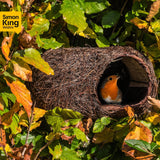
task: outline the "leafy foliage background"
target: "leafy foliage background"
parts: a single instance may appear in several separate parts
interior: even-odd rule
[[[22,14],[22,29],[20,33],[1,32],[0,35],[1,48],[0,53],[0,147],[0,159],[46,159],[76,160],[81,159],[99,159],[103,160],[112,159],[112,160],[136,158],[151,159],[160,159],[159,147],[160,143],[160,131],[159,127],[160,119],[158,100],[150,99],[151,103],[158,107],[140,120],[136,118],[132,109],[128,106],[126,109],[129,116],[122,119],[113,119],[109,117],[103,117],[98,119],[94,122],[90,119],[84,119],[80,113],[67,109],[62,109],[57,107],[49,111],[37,108],[36,103],[31,98],[30,92],[25,85],[25,81],[32,82],[32,72],[30,65],[35,67],[47,74],[54,76],[54,72],[47,63],[41,57],[41,53],[49,49],[55,49],[63,47],[73,47],[77,46],[84,47],[108,47],[114,45],[128,45],[133,47],[147,56],[153,63],[157,77],[160,78],[160,11],[159,13],[160,4],[160,0],[121,0],[61,0],[0,0],[0,11],[20,11]]]

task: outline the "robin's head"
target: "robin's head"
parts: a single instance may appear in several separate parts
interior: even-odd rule
[[[109,84],[117,83],[117,82],[120,77],[121,76],[116,75],[112,75],[108,77],[107,76],[107,80],[106,83]]]

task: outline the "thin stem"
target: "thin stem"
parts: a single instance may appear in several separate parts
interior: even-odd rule
[[[55,138],[53,138],[53,139],[49,141],[41,148],[40,148],[38,152],[33,160],[37,160],[38,157],[41,152],[54,141]]]
[[[25,152],[27,148],[29,135],[30,133],[30,129],[33,119],[34,115],[33,114],[36,103],[36,101],[35,101],[32,107],[31,116],[29,120],[29,124],[27,133],[26,138],[25,144],[26,146],[25,145],[24,149],[22,153],[22,157],[24,157]]]

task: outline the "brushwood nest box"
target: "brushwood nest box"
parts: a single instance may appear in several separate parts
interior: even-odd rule
[[[102,116],[121,117],[126,115],[124,108],[127,104],[134,108],[136,114],[140,114],[147,110],[150,106],[147,101],[147,96],[155,97],[157,93],[157,87],[158,87],[156,78],[152,64],[147,57],[130,47],[126,47],[116,46],[118,47],[98,48],[69,48],[53,50],[49,50],[44,53],[42,57],[45,59],[54,70],[55,74],[54,76],[49,76],[41,72],[34,68],[33,71],[33,82],[29,84],[29,88],[32,94],[33,100],[35,100],[38,107],[47,109],[51,109],[58,106],[62,108],[69,108],[82,113],[86,117],[96,118]],[[119,87],[123,93],[122,104],[106,104],[101,97],[100,93],[100,89],[103,81],[106,77],[113,74],[120,74],[122,78],[118,83]]]

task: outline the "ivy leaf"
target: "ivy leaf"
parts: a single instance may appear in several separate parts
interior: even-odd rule
[[[50,23],[49,24],[49,20],[41,17],[35,17],[33,20],[34,22],[32,26],[31,30],[27,31],[32,37],[39,34],[43,34],[43,32],[48,31]]]
[[[59,159],[62,154],[62,148],[60,144],[59,144],[55,146],[48,146],[49,152],[53,157],[55,159]],[[54,147],[54,148],[53,149],[53,147]]]
[[[118,21],[120,17],[120,13],[117,11],[112,10],[112,11],[107,12],[102,18],[102,26],[105,28],[110,28],[114,26]]]
[[[87,0],[84,4],[85,12],[88,14],[94,14],[102,11],[108,7],[109,6],[110,6],[109,2],[105,0],[98,0],[94,1],[88,1],[87,3]]]
[[[32,102],[30,92],[23,83],[18,80],[18,79],[15,81],[10,82],[5,76],[5,78],[6,82],[9,87],[10,87],[11,91],[16,97],[17,98],[17,102],[18,102],[23,105],[24,108],[27,113],[28,117],[30,117],[31,113]]]
[[[75,135],[77,139],[83,141],[83,142],[87,142],[88,141],[84,132],[83,132],[78,128],[73,128],[74,135]]]
[[[81,158],[79,158],[76,152],[64,146],[62,149],[62,154],[60,158],[62,160],[81,160]]]
[[[38,47],[39,47],[43,48],[47,50],[48,49],[55,49],[59,48],[64,44],[62,43],[57,42],[55,38],[51,37],[50,39],[43,38],[39,38],[41,37],[39,36],[36,37],[36,41],[38,45]]]
[[[54,72],[47,62],[46,62],[42,59],[40,54],[38,50],[37,52],[37,50],[32,48],[29,48],[27,49],[15,52],[13,56],[13,60],[14,59],[18,58],[23,60],[25,62],[29,64],[34,66],[36,68],[45,73],[49,75],[54,75]]]
[[[61,11],[60,11],[63,15],[63,19],[69,24],[74,26],[78,28],[77,29],[76,33],[78,33],[82,32],[87,28],[88,24],[86,22],[86,17],[85,17],[83,9],[77,1],[70,0],[68,1],[69,0],[64,0],[62,5],[61,6]]]
[[[32,79],[32,71],[27,63],[26,63],[20,59],[17,58],[17,59],[11,61],[14,67],[14,71],[13,74],[25,81],[30,81],[31,83]]]
[[[110,117],[103,117],[101,118],[96,120],[96,121],[93,127],[93,133],[95,133],[102,132],[106,125],[110,124],[111,120]]]

